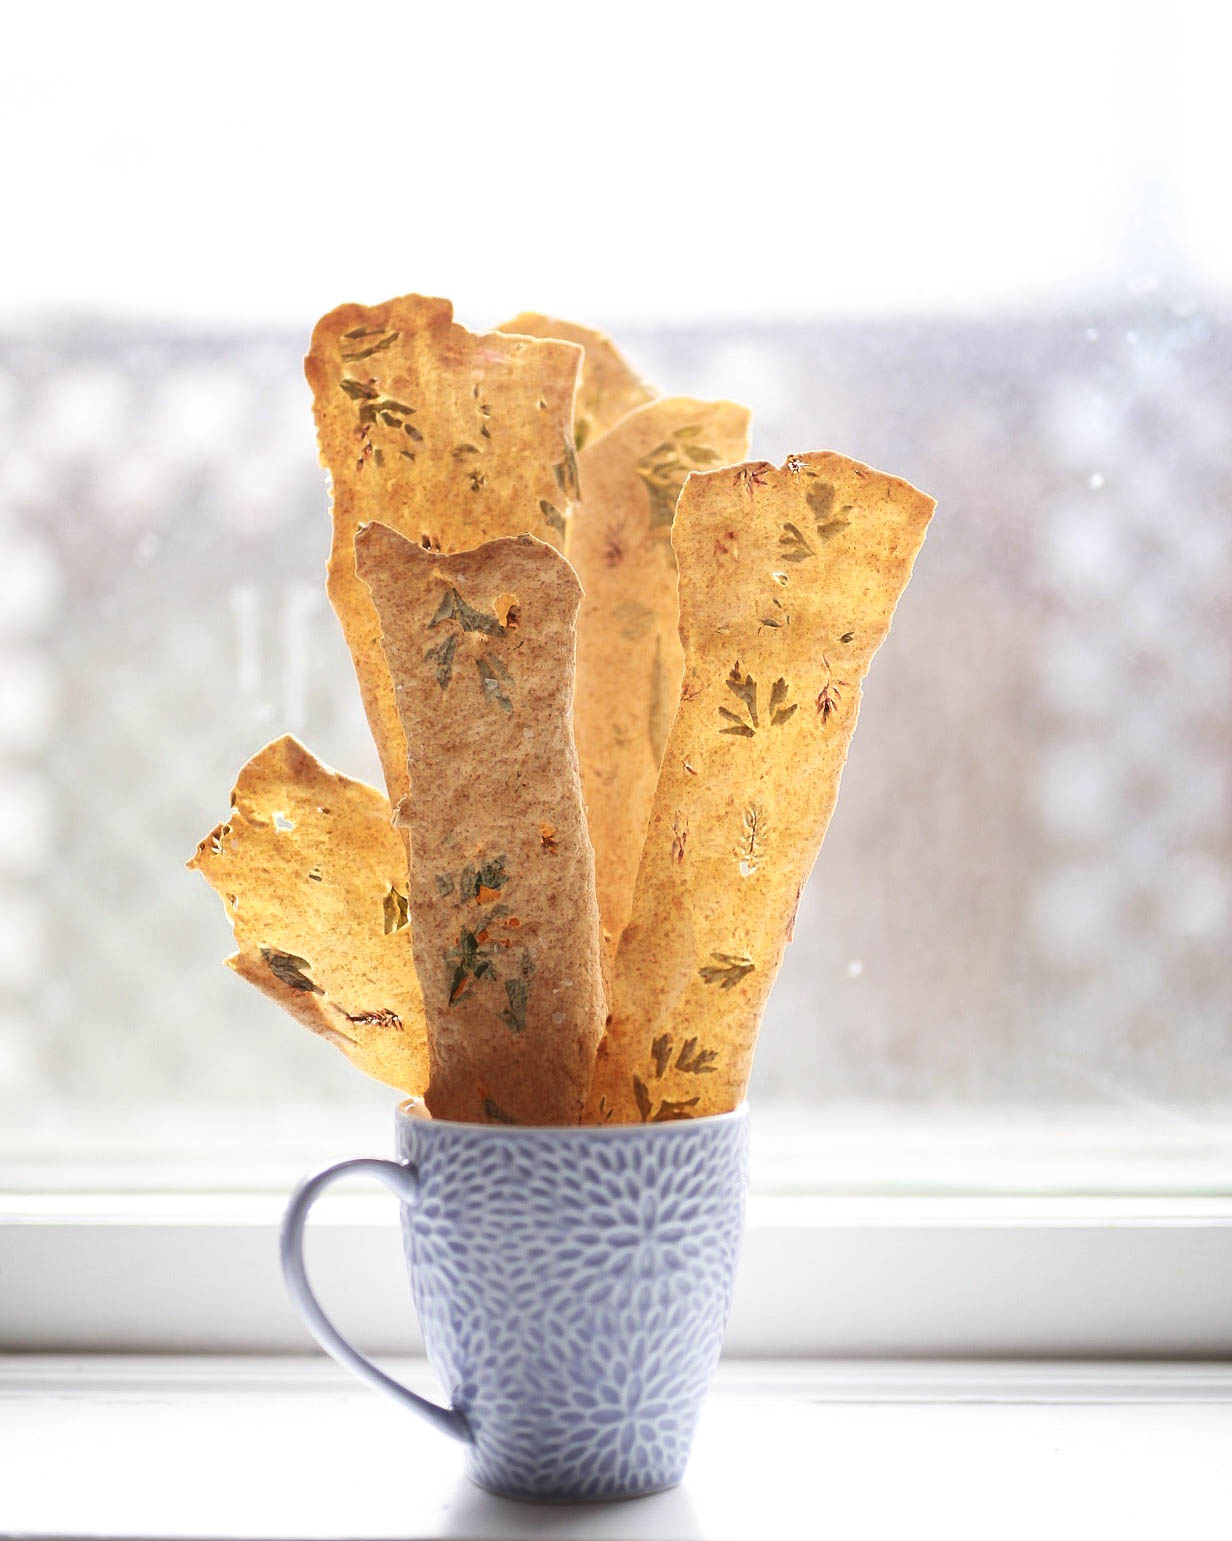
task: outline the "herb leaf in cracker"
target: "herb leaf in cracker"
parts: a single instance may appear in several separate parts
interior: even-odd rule
[[[635,373],[606,334],[581,325],[525,311],[499,327],[500,332],[569,341],[581,345],[585,351],[575,412],[575,445],[579,452],[632,410],[655,397],[658,393]]]
[[[678,626],[677,573],[670,535],[677,497],[690,471],[738,462],[747,451],[749,412],[733,403],[668,398],[639,407],[582,450],[579,460],[584,497],[571,522],[565,550],[586,591],[578,617],[575,728],[591,837],[595,848],[599,907],[607,946],[614,949],[627,919],[661,757],[678,698],[683,665]]]
[[[427,1086],[427,1046],[422,998],[413,964],[405,888],[405,852],[384,795],[323,765],[289,735],[266,746],[241,769],[233,794],[230,817],[203,840],[188,865],[202,873],[222,899],[238,948],[227,964],[312,1031],[334,1043],[360,1070],[412,1096],[422,1096]]]
[[[346,636],[391,798],[395,803],[406,793],[405,748],[370,595],[355,573],[354,538],[360,524],[377,518],[427,548],[446,552],[472,547],[492,538],[530,531],[561,547],[576,488],[572,411],[582,351],[573,343],[497,333],[473,334],[453,322],[450,302],[411,295],[369,308],[346,304],[318,321],[304,368],[313,391],[321,458],[332,480],[333,539],[327,589]]]
[[[593,855],[586,827],[572,729],[575,619],[581,592],[576,575],[560,553],[530,536],[494,541],[451,557],[430,552],[384,525],[362,528],[356,542],[358,572],[372,592],[408,749],[409,792],[396,817],[409,838],[415,961],[423,991],[431,1062],[427,1102],[433,1116],[459,1120],[555,1124],[579,1122],[604,1021]]]
[[[667,742],[636,882],[631,916],[613,970],[611,1023],[600,1050],[587,1116],[600,1121],[648,1121],[721,1112],[738,1105],[745,1092],[760,1017],[793,923],[796,905],[832,812],[869,662],[886,635],[933,510],[933,501],[903,482],[833,453],[791,456],[780,470],[764,463],[692,475],[680,496],[673,533],[680,575],[680,624],[686,662],[680,704]]]

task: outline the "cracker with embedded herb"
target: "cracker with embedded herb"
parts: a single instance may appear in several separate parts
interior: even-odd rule
[[[317,322],[305,367],[314,397],[321,458],[332,479],[333,544],[328,567],[328,591],[347,639],[392,802],[405,795],[405,744],[379,642],[379,627],[368,591],[355,575],[354,538],[359,524],[378,519],[431,550],[454,551],[527,530],[560,547],[578,487],[571,415],[582,352],[574,343],[492,333],[475,335],[453,322],[450,302],[411,295],[372,308],[345,304]]]
[[[763,463],[693,475],[680,496],[673,534],[680,573],[680,621],[686,661],[680,703],[666,746],[635,889],[633,912],[616,960],[610,1026],[600,1051],[588,1112],[599,1121],[660,1121],[726,1111],[744,1097],[762,1011],[792,927],[798,899],[831,815],[870,660],[885,637],[935,504],[911,486],[833,453],[791,456],[780,470]]]
[[[391,824],[390,805],[378,791],[321,765],[293,736],[271,742],[243,766],[236,781],[229,818],[202,841],[188,866],[201,872],[222,899],[238,948],[227,964],[312,1031],[329,1040],[365,1073],[412,1096],[422,1096],[427,1084],[428,1057],[422,997],[414,968],[408,917],[403,841]]]
[[[630,411],[658,396],[656,389],[640,379],[605,333],[580,325],[532,312],[524,312],[497,328],[500,332],[569,341],[580,345],[586,350],[582,366],[574,420],[575,445],[579,451],[611,427]]]
[[[585,591],[578,619],[575,730],[591,836],[595,850],[599,908],[607,947],[613,950],[628,919],[636,874],[664,744],[676,709],[683,666],[678,627],[677,571],[670,535],[677,497],[689,472],[740,461],[747,451],[749,413],[733,403],[671,398],[652,402],[631,412],[579,454],[579,467],[584,496],[570,525],[566,550]]]
[[[424,996],[430,1055],[428,1106],[433,1116],[457,1120],[560,1124],[579,1122],[604,1021],[593,856],[586,825],[572,730],[575,624],[581,590],[575,572],[557,551],[528,535],[491,542],[457,555],[434,554],[379,523],[362,529],[356,541],[358,572],[372,592],[408,749],[408,778],[413,789],[396,815],[408,836],[415,961]]]

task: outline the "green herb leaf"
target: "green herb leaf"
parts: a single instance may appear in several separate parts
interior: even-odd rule
[[[732,988],[754,970],[755,965],[747,955],[728,955],[711,952],[715,963],[701,968],[699,974],[703,981],[708,984],[718,983],[722,989],[727,990]]]
[[[538,505],[541,513],[551,528],[563,536],[566,530],[566,524],[564,516],[554,505],[544,499],[540,499]]]
[[[383,900],[384,932],[387,936],[408,925],[408,898],[391,885],[390,889]]]
[[[818,481],[806,493],[806,502],[819,526],[823,524],[830,518],[835,500],[835,490],[832,485]]]
[[[720,734],[725,734],[752,738],[755,734],[755,730],[743,722],[735,713],[724,707],[718,708],[719,715],[734,725],[719,730]]]
[[[505,856],[500,856],[488,860],[476,866],[469,864],[463,868],[459,882],[459,900],[463,903],[473,900],[481,902],[491,902],[484,895],[483,890],[494,897],[503,888],[508,880],[505,868]]]
[[[397,339],[400,334],[396,332],[391,332],[380,341],[362,350],[342,354],[342,359],[347,362],[360,361],[389,348]]]
[[[451,682],[453,663],[458,641],[457,635],[453,634],[440,643],[426,650],[424,656],[425,661],[436,659],[437,666],[435,673],[438,684],[443,691]]]
[[[797,526],[791,523],[783,523],[779,543],[782,560],[792,563],[802,562],[815,554],[813,549]]]
[[[433,629],[444,621],[456,618],[464,632],[478,632],[491,636],[502,636],[504,630],[494,613],[480,611],[466,603],[455,588],[450,587],[445,592],[433,617],[427,624],[426,629]]]
[[[452,1006],[467,995],[467,980],[495,977],[490,952],[481,945],[475,932],[465,927],[460,931],[458,944],[446,955],[446,963],[453,965],[450,978],[448,1005]]]
[[[676,1062],[675,1068],[683,1073],[696,1074],[714,1073],[714,1063],[717,1058],[717,1051],[698,1049],[698,1038],[694,1037],[685,1041]]]
[[[729,690],[745,703],[752,723],[756,728],[758,724],[757,707],[757,683],[749,673],[741,673],[738,662],[733,668],[726,682]]]
[[[563,465],[564,477],[562,489],[571,500],[577,500],[580,495],[580,488],[578,467],[575,445],[566,438],[563,444],[564,461]]]
[[[349,378],[343,377],[339,382],[340,387],[347,396],[354,400],[370,401],[376,399],[379,394],[375,388]]]
[[[292,989],[319,994],[325,994],[312,980],[307,972],[311,964],[304,958],[262,946],[260,950],[262,957],[276,978]]]
[[[527,1006],[530,984],[527,978],[514,978],[505,981],[505,988],[509,1006],[501,1015],[502,1019],[516,1035],[525,1028]]]
[[[772,687],[770,703],[771,726],[783,725],[794,713],[798,708],[798,703],[787,704],[788,687],[784,678],[780,677]]]
[[[512,713],[513,705],[511,697],[504,692],[512,687],[512,677],[500,658],[492,658],[478,658],[476,662],[485,698],[508,714]]]
[[[518,1120],[501,1108],[489,1097],[485,1097],[482,1106],[483,1114],[489,1121],[512,1125],[516,1125]]]
[[[689,1110],[696,1106],[700,1100],[699,1095],[690,1099],[681,1101],[663,1101],[651,1121],[655,1123],[683,1120],[694,1116]]]

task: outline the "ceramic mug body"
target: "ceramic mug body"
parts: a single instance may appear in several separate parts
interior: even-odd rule
[[[744,1107],[728,1115],[654,1125],[540,1128],[437,1122],[399,1111],[396,1122],[398,1162],[346,1162],[302,1184],[288,1208],[283,1240],[284,1269],[293,1296],[322,1346],[371,1381],[413,1405],[466,1444],[468,1474],[486,1488],[514,1497],[562,1501],[627,1497],[672,1486],[682,1477],[698,1416],[717,1362],[743,1229],[747,1166],[747,1115]],[[409,1275],[429,1360],[452,1402],[447,1410],[421,1400],[363,1360],[323,1317],[304,1278],[301,1245],[306,1210],[326,1182],[359,1169],[378,1177],[399,1194]]]

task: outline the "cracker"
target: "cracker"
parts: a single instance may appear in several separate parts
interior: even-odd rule
[[[745,1094],[761,1014],[793,924],[798,899],[830,819],[870,660],[885,637],[935,504],[903,482],[832,453],[791,456],[780,470],[765,462],[691,476],[680,497],[673,535],[680,572],[680,621],[686,661],[680,703],[667,743],[636,883],[632,913],[616,960],[610,1027],[601,1048],[588,1111],[596,1121],[662,1121],[721,1112],[737,1106]]]
[[[427,1084],[427,1046],[422,997],[413,964],[402,840],[391,824],[389,803],[378,791],[321,765],[293,736],[271,742],[243,766],[234,787],[230,817],[202,841],[188,866],[201,872],[222,899],[238,948],[227,965],[287,1010],[300,1023],[334,1044],[363,1072],[410,1095],[422,1096]]]
[[[473,547],[491,538],[530,531],[561,548],[577,487],[571,415],[582,351],[573,343],[492,333],[479,335],[453,323],[450,302],[411,295],[371,308],[345,304],[318,321],[304,368],[312,386],[321,457],[332,479],[333,542],[326,585],[351,653],[392,802],[405,796],[405,744],[379,642],[379,627],[368,591],[355,574],[354,539],[359,524],[376,518],[432,550],[451,551]]]
[[[578,622],[575,730],[591,836],[595,850],[599,908],[607,948],[614,949],[626,922],[664,744],[678,700],[683,661],[678,628],[677,575],[670,530],[680,489],[691,470],[739,462],[747,452],[748,411],[731,403],[668,398],[641,406],[580,452],[579,465],[584,498],[571,521],[566,550],[585,591]]]
[[[396,814],[409,839],[415,961],[424,996],[431,1063],[427,1102],[432,1116],[472,1122],[578,1123],[604,1022],[593,856],[585,821],[572,729],[575,621],[582,590],[565,558],[532,536],[500,540],[454,556],[433,554],[380,523],[362,529],[356,541],[358,572],[371,589],[409,750],[408,773],[413,790]]]
[[[655,398],[657,391],[636,374],[606,334],[585,326],[525,311],[499,327],[500,332],[569,341],[581,345],[585,349],[574,421],[575,446],[579,451],[612,426],[631,410]]]

